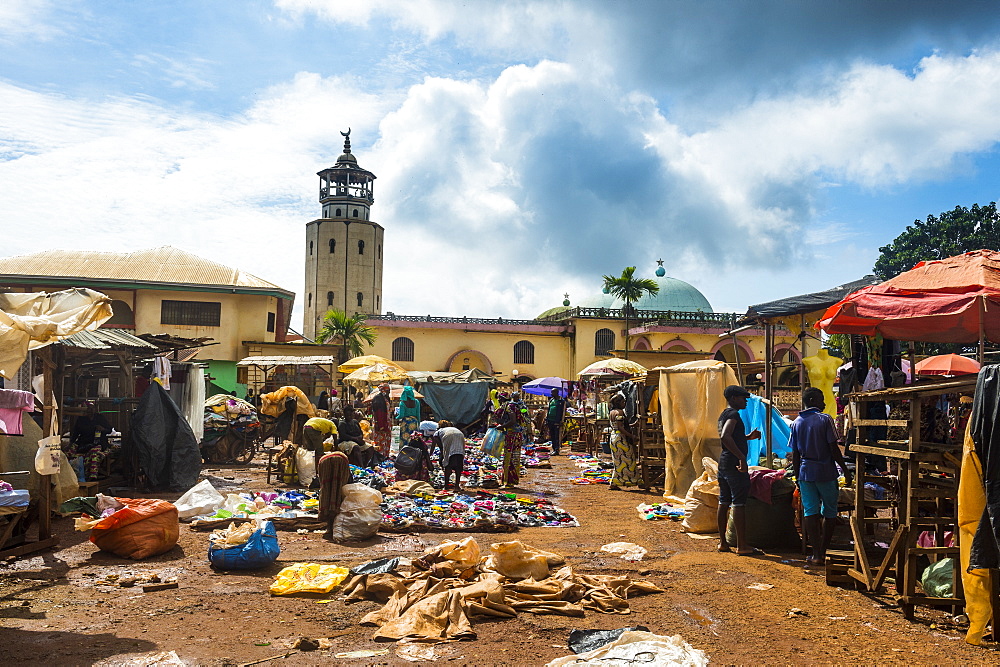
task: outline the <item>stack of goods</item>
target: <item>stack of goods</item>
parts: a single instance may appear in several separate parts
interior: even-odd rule
[[[0,507],[26,508],[29,504],[30,498],[28,490],[15,490],[8,482],[0,481]]]
[[[570,458],[578,468],[582,469],[580,476],[571,478],[571,483],[576,484],[609,484],[612,470],[612,464],[594,457],[585,456],[571,455]]]
[[[228,495],[224,504],[213,513],[196,517],[192,523],[192,528],[207,529],[226,524],[233,520],[272,519],[278,529],[292,529],[318,522],[318,492],[283,491],[281,492],[246,492]]]
[[[364,484],[374,489],[379,490],[391,485],[395,480],[395,470],[391,467],[362,468],[354,465],[350,465],[350,469],[354,482]]]
[[[636,509],[644,520],[664,520],[668,519],[678,521],[684,518],[685,514],[683,505],[665,502],[661,503],[647,504],[643,503],[637,506]]]
[[[233,459],[233,446],[237,441],[254,440],[261,426],[256,409],[249,402],[227,394],[217,394],[205,400],[204,427],[204,437],[201,446],[205,458],[215,463],[227,463]]]
[[[519,498],[513,493],[488,494],[484,491],[473,495],[462,493],[456,494],[420,495],[402,494],[386,497],[382,504],[383,517],[382,528],[394,532],[445,531],[512,532],[521,527],[574,527],[580,525],[575,518],[546,499]]]

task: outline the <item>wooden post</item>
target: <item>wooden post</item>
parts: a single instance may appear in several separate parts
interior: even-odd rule
[[[979,334],[978,357],[978,361],[981,366],[984,362],[985,332],[986,304],[986,296],[982,295],[979,300]]]
[[[771,411],[773,403],[773,384],[772,375],[773,353],[773,325],[765,323],[765,397],[766,401],[765,410],[766,417],[765,422],[765,445],[766,467],[773,467],[772,458],[772,426]]]
[[[42,426],[43,438],[55,435],[52,431],[52,426],[54,387],[53,389],[54,377],[53,368],[55,363],[52,357],[53,345],[40,349],[39,357],[42,361],[43,367],[43,394],[42,399],[43,407]],[[52,475],[40,475],[40,482],[39,525],[38,532],[39,542],[51,538],[51,495]]]

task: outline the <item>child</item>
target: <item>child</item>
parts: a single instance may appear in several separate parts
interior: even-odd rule
[[[748,446],[747,441],[760,438],[760,433],[758,429],[746,435],[745,426],[739,412],[746,407],[749,394],[742,386],[732,385],[725,388],[724,393],[728,406],[721,414],[718,421],[718,427],[723,447],[719,462],[718,478],[720,495],[717,519],[720,536],[720,544],[718,548],[719,552],[731,552],[731,547],[726,538],[730,506],[733,508],[733,517],[736,536],[736,554],[741,555],[751,555],[757,551],[746,543],[745,528],[745,505],[750,491],[750,479],[747,466]]]
[[[837,464],[844,470],[845,478],[849,485],[851,477],[839,446],[833,419],[823,412],[825,405],[823,392],[814,386],[803,390],[802,401],[806,409],[802,410],[791,426],[790,446],[793,453],[793,470],[797,473],[803,511],[805,532],[812,549],[812,555],[806,561],[808,565],[825,565],[826,552],[831,542],[836,522],[839,493]]]

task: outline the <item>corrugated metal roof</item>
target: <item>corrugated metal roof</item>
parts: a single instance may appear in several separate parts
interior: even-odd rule
[[[289,365],[315,365],[313,364],[326,365],[336,363],[332,355],[325,356],[253,356],[245,358],[236,363],[239,366],[249,366],[253,365],[264,366]]]
[[[109,328],[80,332],[61,340],[61,344],[72,347],[90,349],[111,349],[123,347],[157,350],[156,346],[135,336],[126,330]]]
[[[255,276],[170,246],[125,253],[75,250],[49,250],[28,255],[0,258],[0,275],[45,276],[167,283],[181,283],[267,289],[283,289],[274,284]]]

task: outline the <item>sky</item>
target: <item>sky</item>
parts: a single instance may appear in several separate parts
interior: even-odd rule
[[[384,310],[402,314],[529,318],[561,302],[565,292],[575,306],[600,292],[602,276],[633,266],[650,278],[662,258],[668,275],[696,285],[718,311],[743,312],[753,304],[839,285],[870,273],[878,251],[918,218],[997,199],[1000,180],[1000,14],[992,2],[700,0],[606,1],[283,0],[132,2],[109,0],[5,0],[0,3],[0,222],[4,257],[56,248],[126,251],[170,244],[261,277],[298,293],[293,329],[301,324],[305,223],[320,216],[317,172],[335,163],[347,128],[359,164],[377,175],[372,219],[385,227]]]

